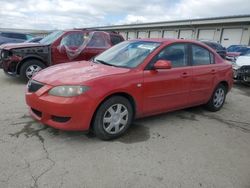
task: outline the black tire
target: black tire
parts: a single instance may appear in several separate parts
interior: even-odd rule
[[[227,92],[226,88],[223,84],[219,84],[214,91],[212,96],[209,101],[206,105],[206,108],[210,111],[214,112],[220,110],[224,104],[226,97]],[[222,100],[215,100],[218,99],[218,96],[220,92],[223,92],[223,95],[224,97],[220,99]]]
[[[33,66],[38,68],[39,70],[40,68],[39,72],[42,68],[43,69],[46,67],[45,64],[44,65],[41,61],[34,59],[30,59],[32,60],[28,60],[23,63],[20,69],[20,77],[22,80],[27,81],[33,76],[33,74],[37,72],[37,71],[32,74],[31,77],[28,77],[27,73],[29,68]]]
[[[96,113],[93,122],[93,131],[95,135],[99,138],[103,140],[110,140],[118,137],[125,133],[129,127],[133,119],[133,109],[131,103],[125,98],[121,96],[115,96],[108,99],[101,104]],[[111,112],[113,108],[113,112],[118,113],[118,111],[120,111],[121,112],[117,115],[111,115],[110,110]],[[104,119],[109,119],[109,117],[112,121],[104,123]],[[127,111],[127,116],[121,114],[125,114],[126,109]],[[116,133],[116,129],[122,129],[117,132]],[[121,110],[118,110],[118,108],[121,109]],[[125,125],[121,124],[124,123]]]

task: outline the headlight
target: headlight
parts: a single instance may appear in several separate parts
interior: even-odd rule
[[[238,70],[241,66],[238,65],[234,62],[232,65],[232,67],[234,70]]]
[[[86,86],[57,86],[53,88],[49,91],[50,96],[51,95],[65,97],[71,97],[80,95],[85,92],[90,88]]]
[[[10,56],[10,52],[5,50],[2,50],[1,53],[1,59],[6,59]]]

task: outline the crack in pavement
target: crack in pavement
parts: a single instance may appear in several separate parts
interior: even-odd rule
[[[26,124],[21,130],[15,133],[10,133],[9,135],[12,137],[20,138],[18,137],[23,134],[26,138],[29,138],[34,136],[38,138],[38,139],[42,145],[42,148],[46,155],[45,158],[47,160],[51,163],[50,166],[39,175],[36,178],[31,172],[31,176],[34,182],[34,184],[30,187],[34,188],[38,188],[38,182],[41,177],[52,169],[55,165],[55,161],[51,159],[48,151],[46,147],[44,142],[44,138],[40,135],[40,132],[46,130],[47,128],[45,126],[39,129],[35,129],[31,127],[34,122],[35,124],[35,121],[28,121],[24,122],[20,122],[14,124],[16,125],[23,124]],[[29,165],[26,167],[30,169],[30,163],[26,160],[25,159],[27,165]]]

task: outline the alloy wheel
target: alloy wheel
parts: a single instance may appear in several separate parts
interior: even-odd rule
[[[106,132],[110,134],[117,134],[121,132],[125,127],[128,121],[128,111],[127,107],[122,104],[114,104],[105,111],[103,118],[103,127]]]
[[[223,103],[225,99],[225,92],[222,88],[218,88],[215,93],[214,96],[213,101],[214,105],[216,108],[220,108],[220,107]]]
[[[29,66],[28,66],[25,72],[26,73],[26,77],[29,79],[31,79],[33,75],[43,69],[39,66],[37,65],[31,65]]]

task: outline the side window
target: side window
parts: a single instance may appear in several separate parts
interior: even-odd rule
[[[34,38],[32,35],[26,35],[26,39],[28,40]]]
[[[213,63],[211,60],[214,57],[210,58],[210,54],[212,55],[209,51],[202,47],[196,45],[192,45],[192,51],[193,65],[207,65]]]
[[[164,49],[158,54],[157,59],[158,60],[167,60],[171,61],[172,65],[172,67],[180,67],[187,66],[188,62],[187,53],[187,45],[185,44],[176,44],[169,46]]]
[[[110,44],[108,42],[108,35],[101,32],[95,32],[91,38],[87,46],[89,47],[98,48],[105,48],[110,47]]]
[[[60,46],[65,45],[63,46],[72,47],[77,47],[77,48],[81,46],[82,45],[84,41],[84,37],[83,33],[77,32],[75,33],[71,33],[67,35],[64,37],[63,38],[61,41],[61,42]]]
[[[113,45],[115,45],[123,41],[123,39],[119,36],[114,35],[110,35],[111,39],[112,46]]]

